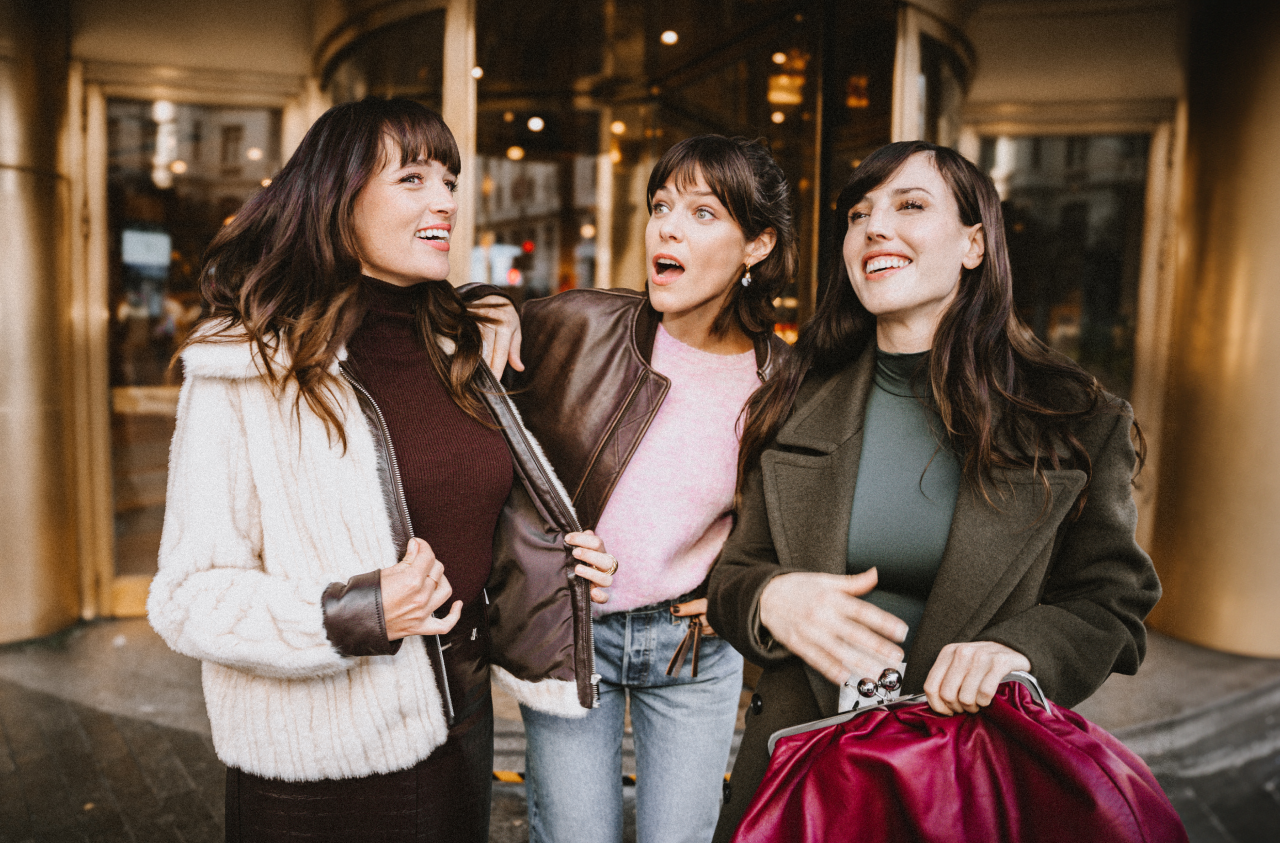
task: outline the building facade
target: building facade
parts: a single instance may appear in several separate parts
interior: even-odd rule
[[[0,535],[0,641],[46,634],[81,618],[139,613],[154,566],[163,511],[167,453],[180,374],[168,364],[200,309],[196,282],[201,252],[223,223],[272,176],[326,106],[368,95],[414,97],[441,111],[459,140],[464,162],[452,281],[503,283],[525,298],[583,286],[642,286],[646,179],[659,154],[681,138],[708,131],[767,141],[793,186],[802,245],[800,275],[780,299],[780,334],[791,336],[808,315],[831,259],[834,197],[862,156],[890,140],[922,138],[955,147],[992,174],[1005,201],[1019,313],[1047,343],[1074,357],[1136,406],[1151,454],[1139,486],[1142,537],[1168,587],[1153,622],[1177,636],[1237,652],[1280,656],[1280,637],[1265,608],[1280,592],[1269,511],[1280,499],[1269,477],[1280,456],[1268,437],[1270,338],[1262,327],[1276,304],[1266,225],[1221,193],[1227,183],[1245,192],[1280,180],[1280,168],[1261,152],[1271,135],[1280,48],[1265,38],[1276,17],[1264,2],[1241,2],[1233,17],[1199,0],[714,0],[696,5],[635,0],[215,0],[197,5],[145,0],[0,0],[0,317],[7,372],[0,382],[4,528]],[[1227,21],[1252,33],[1258,49],[1217,59]]]

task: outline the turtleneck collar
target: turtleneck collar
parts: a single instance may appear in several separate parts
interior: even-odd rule
[[[362,281],[369,310],[383,314],[412,315],[414,303],[417,297],[416,286],[403,287],[362,274]]]
[[[874,380],[876,385],[888,393],[901,397],[921,397],[927,394],[928,386],[928,351],[912,353],[892,353],[877,349]]]

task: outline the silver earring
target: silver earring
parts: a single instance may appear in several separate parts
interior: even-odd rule
[[[741,283],[743,287],[749,287],[751,280],[750,268],[748,267],[745,272],[741,279]]]

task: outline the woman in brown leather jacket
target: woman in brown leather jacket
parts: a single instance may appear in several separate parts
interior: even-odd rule
[[[531,841],[539,843],[607,843],[622,840],[622,741],[628,704],[635,739],[637,839],[648,843],[708,840],[715,821],[741,686],[741,657],[706,626],[702,582],[729,529],[736,477],[739,421],[744,402],[777,365],[786,345],[773,335],[773,301],[795,270],[795,246],[789,192],[784,176],[764,146],[741,139],[702,136],[678,143],[657,163],[648,182],[647,291],[575,290],[524,305],[522,352],[529,366],[512,380],[512,395],[573,499],[582,526],[596,530],[621,562],[608,600],[593,619],[594,670],[600,702],[592,710],[557,705],[543,683],[513,683],[523,711],[528,744],[526,769]],[[527,584],[530,575],[507,576],[501,550],[495,572],[497,615],[502,616],[507,583]],[[561,646],[571,625],[542,623],[548,648]],[[500,683],[520,670],[498,658]]]
[[[481,355],[481,324],[446,280],[460,158],[453,136],[437,114],[412,101],[369,99],[332,108],[315,123],[282,171],[236,215],[213,242],[201,280],[207,315],[182,351],[185,378],[179,405],[159,566],[147,606],[152,625],[176,651],[201,659],[215,750],[227,767],[226,832],[228,841],[488,840],[493,742],[484,587],[490,570],[496,524],[509,496],[540,494],[517,479],[529,451],[528,434],[503,407]],[[605,587],[616,564],[593,535],[568,535],[580,559],[575,575]]]

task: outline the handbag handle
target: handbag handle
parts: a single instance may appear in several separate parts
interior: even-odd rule
[[[1013,671],[1002,678],[1001,683],[1012,681],[1022,685],[1029,690],[1034,701],[1043,707],[1048,713],[1053,714],[1053,707],[1048,697],[1044,693],[1038,682],[1031,673],[1024,671]]]
[[[896,708],[925,701],[925,694],[916,694],[842,712],[830,717],[820,719],[775,731],[768,740],[768,751],[771,756],[778,740],[783,738],[843,723],[858,715],[874,710]],[[1002,678],[1001,683],[1012,681],[1022,685],[1030,691],[1034,701],[1043,707],[1050,714],[1054,713],[1050,701],[1032,674],[1024,671],[1013,671]]]

